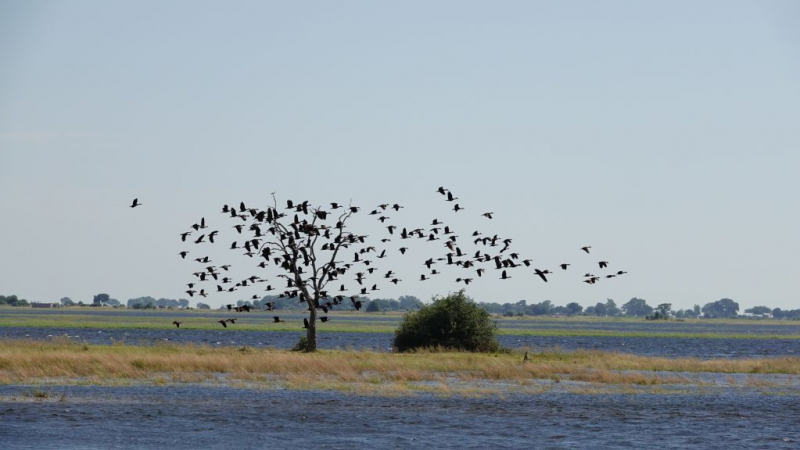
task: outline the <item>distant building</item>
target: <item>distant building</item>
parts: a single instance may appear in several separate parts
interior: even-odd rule
[[[32,302],[31,305],[32,308],[58,308],[62,306],[61,304],[57,303],[44,303]]]

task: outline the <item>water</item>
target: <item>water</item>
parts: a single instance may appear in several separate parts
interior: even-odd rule
[[[693,393],[588,395],[554,392],[481,398],[443,398],[431,395],[397,398],[368,397],[332,392],[258,390],[200,386],[138,387],[108,387],[78,386],[46,388],[51,397],[44,400],[33,399],[25,386],[0,386],[0,442],[9,449],[152,449],[304,448],[357,449],[451,448],[474,449],[499,448],[581,448],[636,449],[656,447],[663,449],[726,449],[749,448],[792,449],[800,448],[800,403],[796,396],[768,396],[749,389],[725,389]]]
[[[533,336],[502,335],[497,338],[502,346],[514,349],[524,348],[543,349],[558,347],[566,351],[582,349],[621,352],[647,356],[715,358],[738,358],[800,356],[800,339],[733,339],[711,338],[635,337]],[[304,336],[304,332],[255,331],[239,331],[234,329],[200,330],[167,328],[163,329],[102,329],[11,327],[0,327],[0,338],[44,340],[59,336],[66,336],[79,342],[85,341],[91,344],[111,344],[115,342],[150,345],[157,343],[188,343],[218,346],[237,346],[291,348]],[[390,351],[393,337],[392,333],[347,333],[322,331],[318,335],[318,347],[322,349],[364,349],[380,351]]]

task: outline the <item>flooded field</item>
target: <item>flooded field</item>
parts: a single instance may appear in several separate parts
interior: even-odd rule
[[[504,347],[514,349],[526,348],[535,349],[559,348],[568,351],[580,349],[623,352],[647,356],[714,358],[738,358],[792,356],[800,356],[800,339],[746,339],[646,337],[501,335],[497,338]],[[0,339],[31,339],[40,340],[63,336],[80,342],[85,341],[90,344],[111,344],[117,342],[139,345],[148,345],[161,342],[202,344],[216,346],[237,346],[291,348],[305,334],[301,331],[240,331],[233,329],[205,330],[177,329],[173,328],[153,329],[110,328],[102,329],[15,327],[0,327]],[[366,349],[380,351],[391,351],[392,333],[348,332],[322,332],[318,336],[318,346],[322,349]]]
[[[800,355],[800,323],[781,321],[761,321],[749,320],[727,321],[700,320],[686,321],[650,321],[626,319],[572,318],[497,318],[500,345],[513,349],[529,348],[534,349],[557,348],[568,351],[579,349],[622,352],[648,356],[713,358],[736,358],[794,356]],[[292,348],[304,333],[301,327],[303,315],[296,312],[258,312],[239,314],[222,311],[151,311],[80,308],[41,310],[14,308],[0,308],[0,339],[30,339],[39,340],[62,336],[92,344],[110,344],[116,342],[144,345],[160,342],[189,343],[217,346],[236,346]],[[403,318],[400,314],[371,314],[338,312],[330,314],[332,320],[320,327],[319,347],[325,349],[367,349],[381,351],[391,351],[393,332]],[[223,328],[215,321],[232,316],[239,319],[234,327]],[[287,322],[279,324],[272,323],[273,315],[278,315]],[[174,320],[183,321],[182,327],[178,330],[170,323]]]
[[[800,338],[800,321],[748,320],[724,320],[650,321],[629,318],[625,319],[582,317],[549,317],[501,318],[493,319],[500,330],[509,334],[522,334],[527,331],[546,330],[556,330],[575,333],[594,331],[629,333],[649,333],[658,334],[669,333],[726,335],[731,334],[759,337],[765,335],[784,335]],[[277,315],[288,322],[302,323],[302,318],[306,316],[298,312],[279,311],[271,312],[257,311],[241,314],[218,310],[196,311],[129,310],[123,309],[116,310],[87,308],[51,309],[0,308],[0,321],[6,326],[20,326],[32,321],[67,324],[71,327],[79,327],[101,321],[117,325],[133,324],[140,325],[151,325],[162,322],[166,329],[173,320],[213,324],[222,317],[238,317],[245,323],[263,325],[271,323],[273,316]],[[381,331],[391,331],[398,326],[403,316],[398,314],[332,312],[328,314],[336,324],[367,327],[382,327]]]
[[[480,398],[446,397],[431,395],[397,398],[363,396],[333,392],[266,390],[202,386],[122,387],[68,386],[33,389],[27,386],[0,386],[1,441],[6,449],[103,449],[160,448],[183,449],[272,448],[307,447],[341,449],[404,448],[606,448],[719,449],[748,448],[797,449],[800,444],[800,403],[794,395],[766,395],[753,389],[707,389],[689,392],[580,394],[555,389],[539,394],[509,394]]]

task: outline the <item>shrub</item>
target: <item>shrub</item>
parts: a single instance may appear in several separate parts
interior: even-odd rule
[[[490,314],[471,301],[462,290],[457,293],[442,297],[435,297],[432,305],[423,306],[419,311],[407,313],[395,333],[394,344],[395,349],[400,352],[421,348],[440,348],[444,349],[477,352],[495,352],[501,350],[496,338],[497,327],[490,319]]]
[[[297,352],[305,352],[307,351],[308,343],[307,336],[302,336],[298,342],[291,350]]]

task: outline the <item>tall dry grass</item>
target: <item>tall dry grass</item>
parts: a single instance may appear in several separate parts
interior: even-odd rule
[[[671,376],[652,372],[688,372],[800,374],[800,358],[774,358],[741,360],[721,359],[716,360],[652,358],[625,354],[590,351],[562,352],[557,350],[531,353],[531,361],[522,364],[522,353],[488,354],[424,351],[411,354],[396,354],[365,351],[321,351],[311,354],[269,349],[237,348],[166,344],[146,347],[119,344],[107,346],[78,344],[67,340],[40,341],[0,340],[0,383],[21,383],[52,379],[79,379],[99,383],[118,382],[122,380],[164,380],[175,383],[193,383],[220,379],[275,384],[296,388],[352,390],[354,385],[360,389],[403,392],[411,386],[430,382],[447,384],[448,380],[469,381],[487,380],[516,382],[522,385],[531,380],[572,380],[603,384],[632,385],[654,385],[687,382],[678,374]]]

